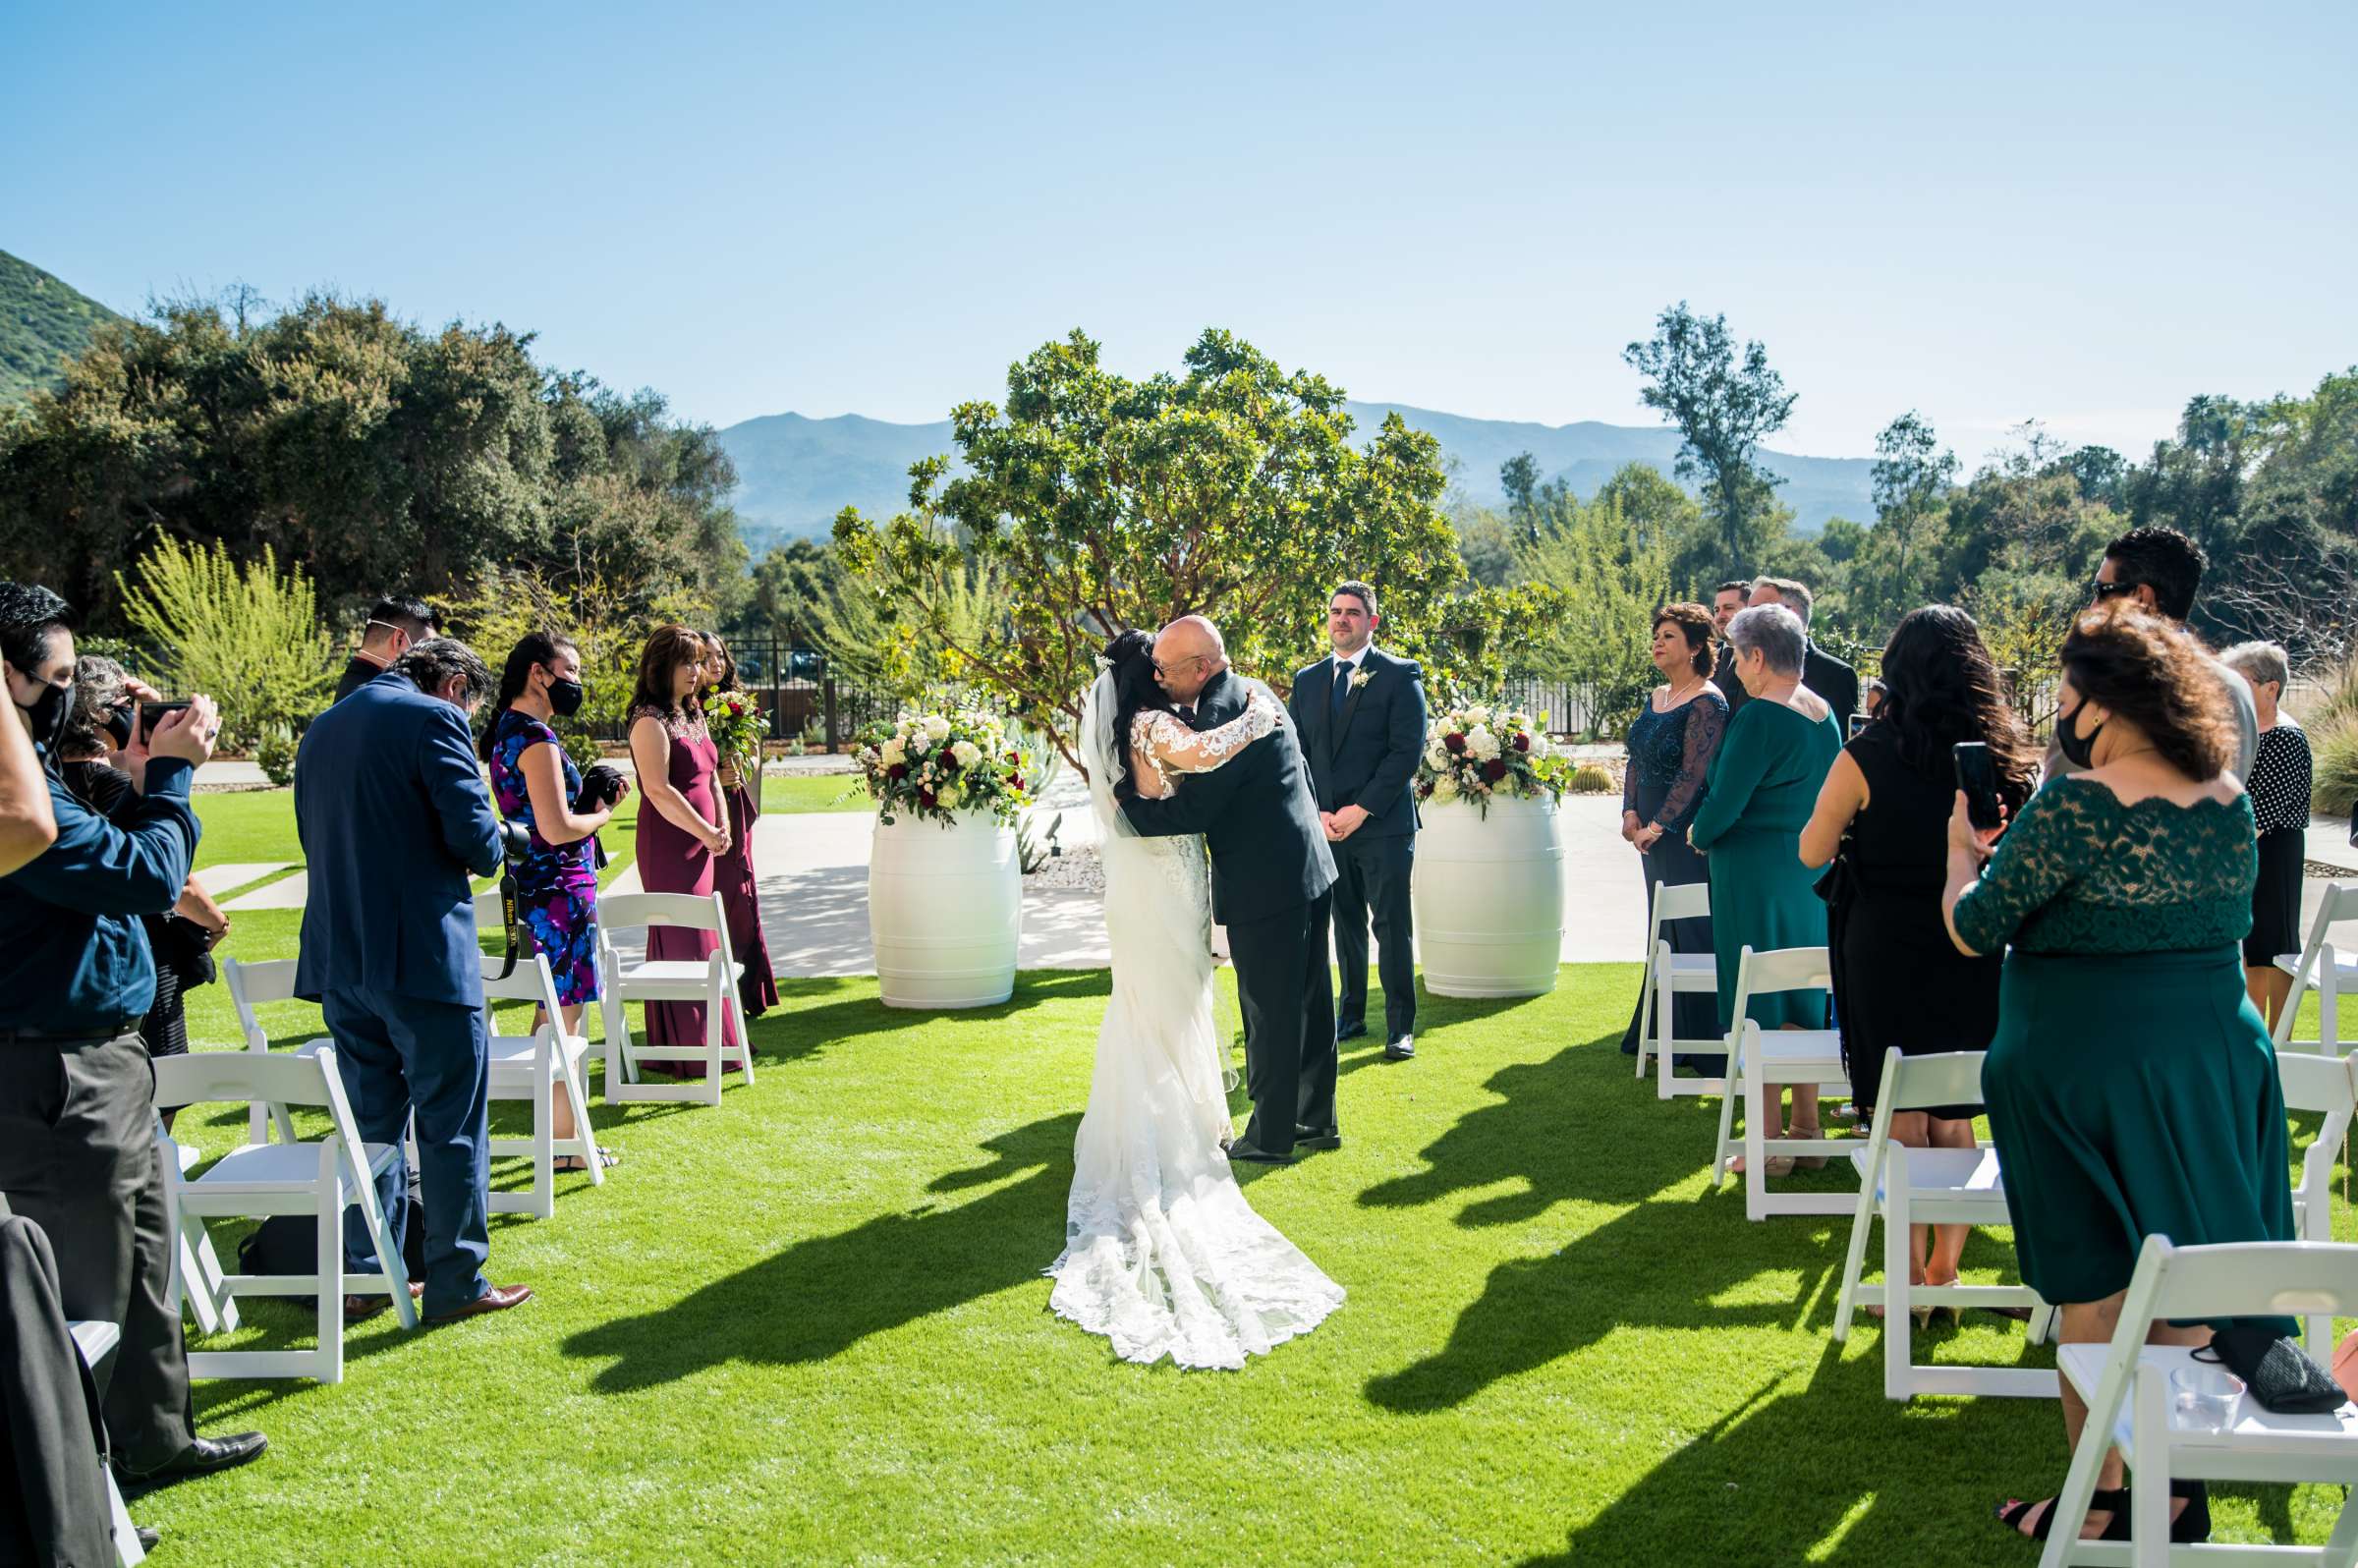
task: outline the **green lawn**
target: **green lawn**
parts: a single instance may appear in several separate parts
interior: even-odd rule
[[[600,1190],[565,1176],[554,1220],[494,1216],[491,1276],[541,1292],[515,1314],[405,1335],[386,1316],[355,1332],[344,1384],[206,1382],[196,1396],[206,1429],[265,1428],[274,1449],[250,1469],[153,1495],[134,1510],[168,1533],[163,1563],[808,1562],[2030,1564],[1988,1515],[1998,1499],[2051,1490],[2066,1460],[2051,1402],[1926,1400],[1904,1409],[1881,1398],[1879,1331],[1864,1320],[1844,1353],[1827,1336],[1847,1220],[1744,1221],[1740,1192],[1707,1187],[1714,1100],[1656,1101],[1615,1047],[1636,979],[1634,966],[1577,966],[1550,996],[1522,1003],[1425,1002],[1418,1061],[1392,1066],[1362,1041],[1344,1057],[1342,1150],[1247,1176],[1255,1204],[1349,1289],[1348,1304],[1317,1331],[1232,1375],[1129,1367],[1044,1309],[1106,977],[1028,973],[1006,1007],[934,1017],[882,1009],[871,980],[784,981],[782,1007],[755,1025],[760,1083],[731,1082],[723,1106],[599,1108],[600,1136],[626,1157]],[[2234,1487],[2216,1501],[2221,1537],[2324,1540],[2338,1492]],[[1933,1331],[1939,1358],[2052,1364],[1994,1316]],[[295,914],[242,918],[231,950],[253,959],[292,953]],[[246,1342],[300,1343],[306,1308],[250,1301]],[[233,1041],[220,987],[192,993],[192,1030],[204,1045]],[[238,1137],[236,1113],[210,1106],[184,1117],[182,1135],[216,1152]],[[282,1042],[316,1034],[316,1010],[291,1003],[265,1014]],[[1976,1237],[1968,1272],[1991,1278],[2010,1258],[2001,1233]]]

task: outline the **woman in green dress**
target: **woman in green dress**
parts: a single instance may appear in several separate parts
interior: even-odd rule
[[[1997,1024],[1982,1079],[2024,1281],[2060,1309],[2062,1342],[2108,1343],[2144,1239],[2158,1233],[2183,1245],[2292,1239],[2286,1118],[2269,1034],[2246,996],[2239,941],[2250,924],[2257,829],[2240,780],[2226,771],[2237,746],[2233,717],[2206,655],[2189,635],[2126,600],[2085,611],[2064,644],[2055,743],[2080,773],[2049,780],[2002,835],[1975,831],[1957,795],[1943,907],[1956,947],[1976,956],[2006,948]],[[2127,1510],[2118,1454],[2108,1458],[2085,1535],[2126,1540]],[[2205,1540],[2209,1513],[2199,1483],[2174,1484],[2172,1540]],[[2005,1505],[2000,1519],[2035,1539],[2048,1533],[2052,1502]],[[2059,1379],[2067,1436],[2075,1448],[2087,1412],[2067,1379]],[[2158,1325],[2155,1343],[2202,1343],[2210,1327]]]
[[[1795,613],[1781,605],[1762,605],[1739,612],[1727,626],[1735,675],[1750,698],[1732,718],[1711,771],[1705,801],[1688,829],[1691,845],[1708,855],[1720,1028],[1733,1029],[1734,990],[1743,947],[1764,951],[1827,944],[1827,908],[1814,891],[1818,870],[1802,862],[1798,841],[1842,741],[1827,701],[1801,683],[1807,634]],[[1821,990],[1776,993],[1750,999],[1746,1014],[1766,1029],[1826,1029],[1826,993]],[[1769,1105],[1768,1138],[1815,1139],[1821,1135],[1816,1085],[1794,1085],[1790,1130],[1781,1129],[1782,1104]],[[1787,1175],[1797,1162],[1782,1154],[1768,1159],[1768,1176]],[[1823,1167],[1823,1156],[1802,1162]]]

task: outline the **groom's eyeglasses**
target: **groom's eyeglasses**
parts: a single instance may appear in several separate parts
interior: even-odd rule
[[[1186,655],[1167,665],[1160,661],[1151,659],[1153,668],[1158,676],[1169,676],[1177,669],[1192,663],[1207,659],[1209,655]]]

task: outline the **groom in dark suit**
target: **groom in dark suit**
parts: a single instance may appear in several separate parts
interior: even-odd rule
[[[1310,766],[1320,816],[1338,869],[1333,898],[1334,945],[1340,973],[1336,1011],[1338,1040],[1365,1036],[1369,928],[1372,912],[1385,1004],[1385,1058],[1395,1061],[1413,1058],[1416,997],[1410,890],[1418,819],[1412,782],[1426,739],[1427,712],[1419,665],[1376,649],[1373,638],[1380,620],[1375,588],[1356,580],[1339,585],[1331,594],[1327,627],[1332,654],[1296,673],[1289,703]]]
[[[1205,834],[1212,860],[1212,915],[1226,926],[1246,1026],[1247,1089],[1255,1109],[1244,1136],[1228,1149],[1231,1160],[1289,1163],[1295,1147],[1340,1148],[1335,1109],[1337,1066],[1328,965],[1329,891],[1336,877],[1300,746],[1290,726],[1283,725],[1211,771],[1185,775],[1173,796],[1157,800],[1136,796],[1126,778],[1119,790],[1127,818],[1142,836]],[[1209,730],[1244,713],[1250,697],[1245,683],[1230,672],[1218,631],[1208,620],[1194,615],[1174,622],[1158,636],[1153,654],[1158,683],[1193,729]]]

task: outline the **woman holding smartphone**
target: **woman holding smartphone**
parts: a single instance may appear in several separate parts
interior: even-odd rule
[[[1941,914],[1949,818],[1958,784],[1953,756],[1960,742],[1984,747],[1998,802],[2008,812],[2019,810],[2035,782],[2038,756],[2004,697],[1996,669],[1970,615],[1951,606],[1931,606],[1905,616],[1884,648],[1879,717],[1856,732],[1832,764],[1799,843],[1803,863],[1820,865],[1839,854],[1829,910],[1829,955],[1845,1069],[1863,1116],[1876,1101],[1885,1053],[1894,1044],[1909,1054],[1987,1049],[1997,1025],[2000,959],[1963,955],[1951,942]],[[1966,1148],[1972,1146],[1974,1106],[1896,1114],[1891,1136],[1909,1148]],[[1913,1282],[1939,1286],[1955,1282],[1968,1226],[1943,1224],[1932,1238],[1925,1226],[1912,1227]]]

